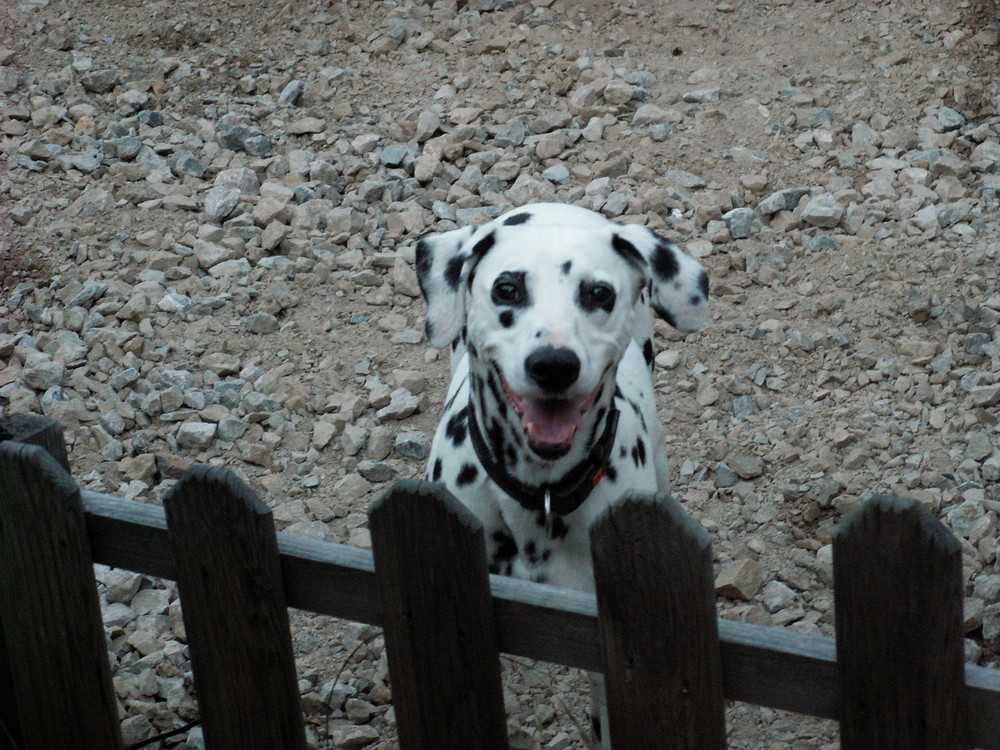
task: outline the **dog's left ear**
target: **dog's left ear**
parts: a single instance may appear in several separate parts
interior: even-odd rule
[[[614,228],[613,243],[617,243],[616,250],[629,254],[626,245],[638,252],[648,269],[652,304],[658,314],[681,333],[697,331],[703,324],[706,316],[709,287],[708,276],[701,264],[683,252],[672,243],[646,227],[638,225],[622,225]]]
[[[465,322],[466,304],[466,293],[464,279],[469,254],[464,250],[465,243],[475,232],[477,227],[471,226],[421,238],[416,247],[416,271],[419,284],[428,308],[425,326],[426,335],[431,345],[439,349],[446,347],[457,338]]]

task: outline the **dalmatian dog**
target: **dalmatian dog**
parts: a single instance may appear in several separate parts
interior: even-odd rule
[[[700,264],[645,226],[615,224],[597,213],[572,205],[536,204],[515,209],[490,222],[424,237],[416,247],[416,271],[427,304],[426,333],[432,347],[451,347],[452,379],[429,458],[426,478],[443,484],[483,522],[491,572],[588,592],[594,589],[588,528],[600,513],[627,491],[667,491],[668,460],[653,394],[653,311],[682,333],[699,329],[706,315],[709,279]]]

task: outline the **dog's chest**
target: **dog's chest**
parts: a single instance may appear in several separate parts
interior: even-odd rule
[[[603,510],[627,491],[654,492],[658,489],[648,419],[655,419],[655,408],[641,356],[636,352],[627,357],[616,381],[615,404],[620,413],[617,432],[602,478],[584,502],[572,514],[547,516],[542,510],[526,508],[501,490],[488,476],[472,444],[467,416],[470,390],[468,366],[458,366],[447,399],[447,405],[434,439],[427,474],[429,479],[443,483],[483,522],[491,571],[537,582],[589,591],[594,589],[589,536],[590,527]]]

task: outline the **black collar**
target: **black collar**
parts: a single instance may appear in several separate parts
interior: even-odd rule
[[[547,516],[552,513],[562,516],[570,514],[582,504],[604,476],[606,466],[615,440],[620,412],[611,404],[603,432],[583,461],[568,472],[563,480],[555,484],[531,485],[522,482],[511,476],[492,452],[484,439],[476,419],[471,402],[468,411],[469,432],[475,452],[488,475],[500,488],[528,510],[545,512]]]

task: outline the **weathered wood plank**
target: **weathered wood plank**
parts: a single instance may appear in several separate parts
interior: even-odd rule
[[[196,695],[203,720],[206,744],[215,749],[303,750],[306,746],[301,702],[298,691],[287,606],[283,590],[277,544],[271,513],[255,494],[229,470],[193,467],[164,499],[169,538],[188,637]]]
[[[112,687],[108,656],[84,515],[77,486],[54,458],[43,447],[3,441],[0,445],[0,614],[11,678],[16,690],[16,703],[21,735],[18,742],[23,750],[71,747],[86,750],[107,750],[122,747],[115,696]],[[58,707],[58,720],[53,720],[53,707]]]
[[[60,464],[65,471],[70,472],[68,458],[62,428],[56,420],[33,414],[12,414],[0,417],[0,442],[8,440],[42,447]],[[0,621],[0,750],[15,750],[22,740],[16,705],[16,692],[6,652],[2,645],[5,641],[2,621]]]
[[[840,679],[841,743],[842,750],[957,750],[965,745],[965,713],[962,614],[961,548],[956,539],[918,502],[887,496],[875,496],[847,518],[835,532],[833,542],[837,648]]]
[[[45,449],[67,473],[71,472],[62,426],[54,419],[34,414],[10,414],[0,417],[0,441],[8,440],[25,444],[35,445]]]
[[[508,745],[499,660],[482,527],[478,520],[449,493],[423,482],[406,481],[398,483],[371,507],[369,524],[372,536],[376,578],[392,684],[400,744],[404,750],[438,750],[445,747],[467,750],[506,750]]]
[[[725,694],[727,698],[778,709],[832,719],[838,718],[838,680],[835,645],[832,639],[805,635],[784,629],[720,619],[718,623],[721,643]]]
[[[707,533],[667,494],[632,497],[609,508],[594,523],[591,534],[597,601],[600,615],[611,746],[633,750],[724,750],[726,743],[725,714],[710,540]]]
[[[833,640],[757,625],[719,619],[724,684],[726,698],[826,718],[837,718],[839,682]],[[596,601],[593,595],[502,577],[490,576],[500,650],[507,653],[595,671],[604,669],[598,637]],[[381,624],[370,551],[278,533],[288,606],[367,623]],[[95,562],[170,578],[174,560],[167,544],[163,508],[86,491],[82,492]],[[1000,670],[968,665],[965,691],[971,709],[965,745],[986,750],[1000,750]],[[102,538],[111,533],[117,534],[114,540]],[[122,533],[127,543],[116,538]]]

